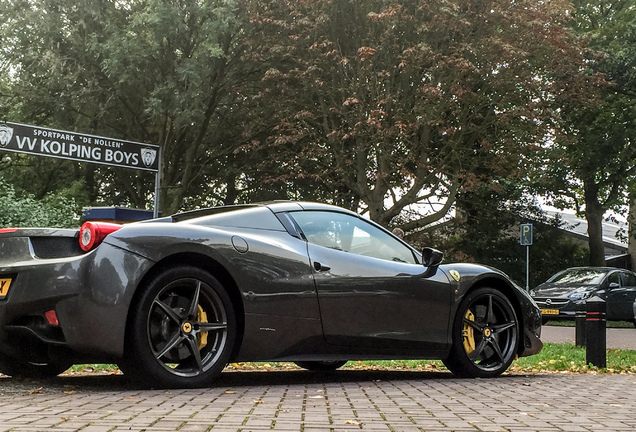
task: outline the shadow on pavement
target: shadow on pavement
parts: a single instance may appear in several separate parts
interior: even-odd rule
[[[431,371],[398,371],[376,370],[339,370],[334,372],[324,373],[306,371],[302,370],[280,371],[236,371],[224,372],[209,388],[216,388],[288,385],[302,385],[319,383],[393,381],[443,380],[458,379],[449,372]],[[103,392],[141,390],[150,390],[154,388],[133,381],[120,374],[114,374],[106,375],[97,373],[63,375],[49,379],[29,379],[6,377],[0,378],[0,395],[56,391],[67,392]]]

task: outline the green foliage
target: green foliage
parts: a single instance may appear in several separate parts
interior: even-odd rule
[[[3,0],[0,11],[0,118],[162,145],[161,204],[163,213],[224,203],[276,199],[305,199],[331,202],[365,212],[381,224],[417,230],[447,215],[457,199],[504,180],[543,192],[557,204],[586,212],[595,227],[606,209],[621,205],[634,170],[636,20],[630,1],[615,0],[602,4],[582,0],[541,2],[496,0],[491,2],[370,0],[259,1],[255,0],[143,0],[129,3],[112,0]],[[0,160],[0,172],[7,183],[40,199],[71,184],[83,185],[81,204],[118,205],[149,208],[154,197],[153,173],[18,156]],[[479,239],[494,239],[494,230],[522,221],[523,217],[494,224],[467,220],[464,238],[475,240],[474,252],[464,254],[480,259],[479,250],[513,253],[511,237],[498,247]],[[486,202],[495,209],[509,208],[521,196],[505,187]],[[459,243],[454,249],[467,251],[469,246]]]
[[[87,206],[86,198],[89,190],[86,186],[84,178],[88,171],[86,166],[73,161],[15,153],[0,153],[0,177],[7,183],[11,184],[15,189],[32,195],[37,200],[43,199],[47,194],[62,191],[75,184],[80,186],[74,188],[78,194],[77,199]]]
[[[565,344],[545,343],[541,352],[533,356],[517,358],[510,367],[509,372],[516,373],[623,373],[636,373],[636,351],[629,350],[607,349],[607,368],[600,369],[586,363],[586,349],[582,347],[577,347],[572,344]],[[393,360],[389,361],[377,361],[349,362],[343,368],[393,369],[410,370],[416,371],[421,370],[446,370],[440,361]]]
[[[503,271],[521,286],[526,286],[526,247],[520,245],[520,223],[533,223],[533,244],[530,248],[530,269],[529,286],[533,287],[543,282],[558,271],[568,267],[586,264],[588,256],[585,248],[573,242],[562,229],[567,228],[561,220],[547,218],[538,206],[519,183],[506,179],[499,179],[488,185],[482,185],[470,191],[466,191],[460,194],[457,201],[456,219],[447,223],[432,227],[419,233],[409,235],[407,240],[419,248],[426,246],[432,246],[445,251],[445,261],[473,262],[493,266]]]
[[[590,241],[590,264],[603,266],[602,222],[605,212],[611,209],[616,210],[627,203],[627,189],[634,180],[636,173],[636,146],[634,140],[636,133],[636,75],[633,70],[636,63],[636,12],[631,1],[615,0],[601,3],[584,0],[575,0],[573,13],[575,20],[572,26],[581,36],[589,41],[585,62],[581,64],[579,85],[567,88],[555,95],[562,108],[561,118],[556,120],[560,131],[546,148],[542,176],[535,179],[543,186],[555,205],[564,208],[572,208],[587,218]]]
[[[48,194],[41,200],[35,199],[32,195],[18,192],[10,185],[0,179],[0,227],[45,227],[74,228],[78,226],[79,216],[81,208],[72,197],[81,195],[76,192],[83,187],[78,184],[72,185],[69,189],[53,194]]]
[[[305,182],[314,189],[302,192],[357,209],[362,206],[376,222],[387,225],[414,203],[447,202],[428,214],[403,218],[404,229],[415,229],[445,216],[460,189],[489,181],[493,176],[521,178],[526,167],[520,154],[532,153],[531,147],[547,133],[552,110],[550,92],[555,91],[549,72],[552,68],[574,67],[571,58],[577,53],[563,48],[571,45],[558,20],[565,14],[546,3],[494,1],[486,5],[461,1],[427,2],[382,0],[367,2],[321,0],[309,2],[271,2],[257,5],[253,20],[265,44],[260,46],[262,58],[269,60],[259,96],[263,109],[275,122],[275,127],[252,147],[271,158],[260,163],[267,182]]]
[[[636,373],[636,351],[628,350],[608,349],[606,359],[607,363],[606,368],[600,369],[586,363],[586,349],[583,347],[577,347],[572,344],[563,344],[545,343],[542,351],[534,356],[518,358],[511,367],[511,371],[542,372],[566,372],[579,373],[600,372],[619,373],[623,372]]]
[[[181,209],[187,197],[201,196],[208,185],[218,182],[219,164],[215,162],[231,152],[239,133],[233,125],[240,110],[231,108],[237,93],[233,87],[242,84],[243,74],[239,69],[241,25],[236,2],[231,0],[213,0],[201,2],[174,0],[145,0],[128,4],[116,1],[7,0],[0,3],[0,15],[8,19],[0,25],[0,35],[3,45],[0,58],[12,67],[11,92],[2,94],[0,106],[11,107],[9,120],[162,145],[162,203],[165,214]],[[155,183],[153,174],[124,170],[87,167],[74,173],[74,179],[84,179],[91,201],[145,208],[151,201]]]
[[[636,373],[636,351],[628,350],[609,349],[607,353],[607,368],[601,369],[586,364],[586,355],[585,348],[577,347],[572,344],[565,344],[545,343],[542,351],[536,355],[515,359],[508,372],[516,373]],[[342,369],[371,370],[434,371],[446,371],[445,367],[441,361],[417,360],[388,360],[384,361],[349,361]],[[281,370],[295,370],[299,368],[294,364],[286,362],[246,362],[244,363],[233,363],[227,366],[226,371]],[[75,365],[69,370],[73,372],[113,372],[117,369],[116,365],[108,364],[92,364],[88,365]]]
[[[519,224],[528,220],[511,225],[508,232],[487,236],[476,226],[470,226],[466,231],[458,230],[464,234],[452,238],[448,245],[447,252],[450,260],[455,261],[474,262],[492,266],[504,272],[522,287],[526,287],[526,270],[527,248],[519,243]],[[559,271],[565,268],[584,265],[587,263],[588,255],[586,248],[575,243],[562,232],[548,221],[541,223],[534,222],[534,239],[533,244],[530,248],[529,279],[528,284],[530,288],[535,287]]]

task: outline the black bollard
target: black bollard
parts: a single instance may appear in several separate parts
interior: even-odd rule
[[[586,363],[601,368],[606,368],[606,302],[597,296],[587,300],[586,305],[587,306],[585,331],[586,335]]]
[[[585,333],[586,321],[586,311],[585,309],[586,307],[584,303],[581,307],[582,310],[577,310],[575,313],[575,345],[578,347],[584,347],[586,344],[586,337]]]

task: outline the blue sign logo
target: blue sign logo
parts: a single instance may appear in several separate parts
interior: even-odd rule
[[[529,246],[533,244],[533,225],[529,223],[527,224],[521,224],[520,227],[520,244],[523,246]]]

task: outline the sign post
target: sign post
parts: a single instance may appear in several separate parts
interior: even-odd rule
[[[530,251],[530,247],[533,242],[533,225],[530,223],[520,224],[520,243],[522,246],[526,246],[526,291],[529,291],[529,267]]]
[[[150,171],[155,173],[155,215],[158,215],[159,175],[160,147],[156,145],[59,130],[15,123],[4,122],[0,124],[0,150],[87,162]]]

